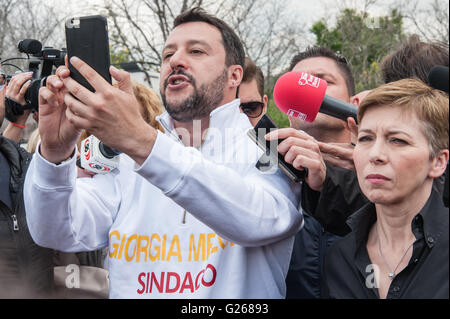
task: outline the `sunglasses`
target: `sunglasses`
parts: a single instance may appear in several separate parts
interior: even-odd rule
[[[264,108],[264,102],[252,101],[250,102],[242,103],[240,104],[240,108],[244,114],[251,118],[255,118],[259,117],[262,113]]]

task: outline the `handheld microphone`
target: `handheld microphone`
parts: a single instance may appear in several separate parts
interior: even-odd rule
[[[80,159],[82,168],[86,169],[95,173],[101,174],[105,174],[110,172],[119,166],[120,158],[116,155],[120,155],[120,152],[104,144],[97,138],[93,135],[92,135],[85,139],[81,142]]]
[[[449,67],[441,66],[434,66],[430,71],[428,75],[428,81],[429,85],[435,89],[436,89],[449,93]]]
[[[350,104],[329,96],[325,95],[327,87],[327,82],[304,72],[288,72],[279,78],[275,85],[273,95],[276,106],[283,112],[289,116],[299,118],[308,122],[314,122],[318,112],[320,112],[345,121],[349,116],[356,120],[357,112],[356,107]]]

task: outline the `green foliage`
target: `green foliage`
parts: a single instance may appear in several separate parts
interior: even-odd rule
[[[314,34],[315,34],[317,38],[316,43],[317,45],[326,46],[330,48],[336,52],[340,52],[343,44],[341,35],[337,29],[332,30],[328,30],[326,23],[323,21],[319,21],[313,25],[310,30]]]
[[[131,59],[129,51],[127,48],[110,46],[110,57],[111,63],[112,65],[116,65],[117,68],[121,68],[118,64],[126,62],[129,62]]]
[[[270,78],[266,77],[265,92],[269,99],[268,104],[267,110],[267,114],[272,118],[279,128],[284,128],[290,126],[288,116],[277,108],[273,99],[273,91],[275,84],[280,76],[284,74],[290,70],[285,69],[278,74],[270,77]]]
[[[322,20],[315,23],[310,30],[316,37],[316,45],[325,46],[345,56],[352,68],[355,79],[357,92],[379,86],[382,82],[379,70],[379,65],[381,61],[387,54],[398,46],[404,38],[403,27],[403,16],[396,10],[392,10],[388,16],[376,17],[370,17],[367,12],[358,12],[353,9],[344,9],[341,12],[334,27],[329,26],[326,21]]]
[[[280,128],[290,127],[289,122],[287,115],[280,111],[276,106],[273,100],[274,99],[270,99],[268,105],[267,113],[277,125]]]

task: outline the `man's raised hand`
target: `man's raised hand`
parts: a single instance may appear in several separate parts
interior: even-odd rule
[[[41,140],[41,146],[40,151],[42,156],[47,160],[54,163],[58,163],[68,158],[73,152],[77,141],[82,131],[74,125],[69,119],[70,115],[70,111],[66,106],[64,102],[64,96],[67,91],[61,79],[67,78],[70,74],[69,70],[64,67],[59,67],[56,74],[47,78],[46,86],[41,88],[39,92],[39,129]]]
[[[148,125],[142,117],[139,104],[135,98],[129,73],[110,67],[110,74],[118,83],[118,88],[113,86],[87,64],[78,58],[72,57],[70,62],[91,85],[95,89],[95,93],[88,90],[70,77],[62,77],[63,86],[68,89],[64,95],[64,102],[67,107],[67,117],[69,121],[75,128],[87,130],[109,146],[127,154],[135,160],[138,164],[142,164],[151,152],[157,133],[155,129]]]

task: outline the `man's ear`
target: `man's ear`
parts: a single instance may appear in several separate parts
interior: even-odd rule
[[[266,112],[268,108],[268,97],[269,96],[265,95],[263,97],[264,106],[264,110],[262,111]]]
[[[360,100],[358,96],[356,94],[354,97],[353,95],[350,99],[350,102],[351,104],[357,106],[355,107],[359,107],[360,103]]]
[[[351,97],[350,98],[350,103],[356,106],[356,107],[360,107],[359,106],[363,100],[371,91],[372,90],[365,90]]]
[[[242,66],[238,65],[233,65],[228,68],[228,76],[230,88],[237,88],[241,83],[243,75],[243,70]]]
[[[449,151],[450,150],[446,149],[440,151],[433,160],[431,169],[429,173],[429,177],[434,178],[440,177],[445,171],[446,169],[449,158]]]

